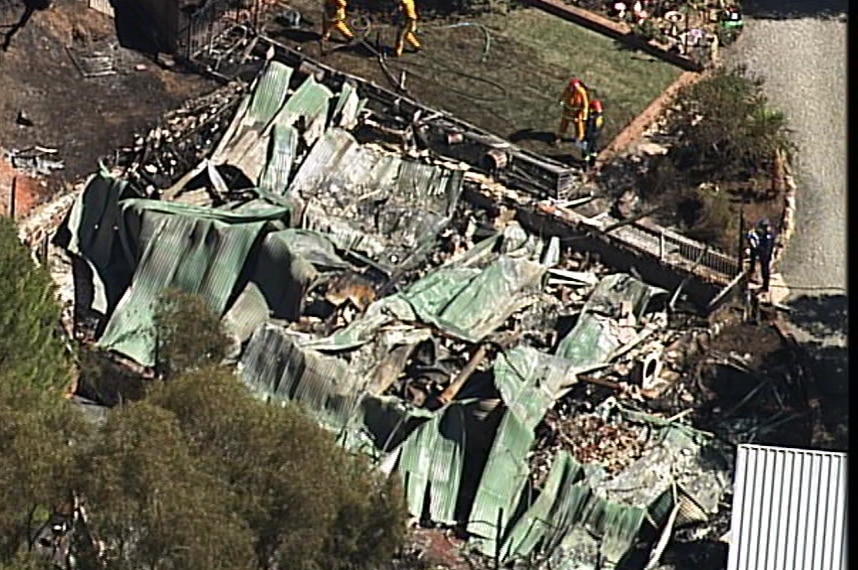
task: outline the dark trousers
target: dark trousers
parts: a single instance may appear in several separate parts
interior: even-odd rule
[[[597,149],[598,140],[601,133],[601,129],[589,128],[586,133],[584,142],[585,144],[584,153],[584,157],[588,164],[592,166],[598,154]]]
[[[762,290],[768,293],[770,285],[771,263],[771,253],[767,252],[762,252],[752,249],[751,251],[750,264],[752,273],[755,272],[757,262],[759,262],[762,279]]]

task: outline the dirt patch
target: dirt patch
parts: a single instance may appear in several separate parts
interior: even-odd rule
[[[717,434],[730,443],[751,443],[797,447],[811,447],[813,431],[813,419],[809,409],[797,354],[765,317],[759,324],[743,323],[734,318],[715,338],[705,344],[686,374],[659,398],[650,402],[652,409],[671,415],[693,408],[689,416],[696,427]]]
[[[134,134],[152,127],[164,112],[215,87],[215,82],[196,75],[185,75],[163,69],[141,55],[118,45],[112,19],[86,7],[86,3],[66,0],[55,3],[49,10],[36,12],[27,24],[14,35],[6,52],[0,52],[0,139],[4,148],[26,148],[36,145],[58,149],[56,158],[64,162],[66,168],[48,178],[48,192],[55,192],[63,183],[76,180],[95,170],[98,159],[119,146],[130,144]],[[0,7],[0,25],[12,25],[20,18],[23,7],[15,3],[2,3]],[[77,66],[92,61],[110,75],[86,78]],[[6,173],[0,176],[0,195],[8,195],[10,181]],[[18,119],[20,111],[25,114],[32,126],[23,126]],[[69,50],[79,57],[76,64]]]

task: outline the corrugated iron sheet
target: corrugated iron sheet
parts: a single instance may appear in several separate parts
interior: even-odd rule
[[[494,556],[498,547],[508,530],[508,526],[514,515],[529,475],[529,465],[526,458],[535,440],[533,430],[527,427],[514,413],[506,411],[490,451],[488,460],[483,473],[466,529],[472,536],[469,542],[474,545],[484,554]]]
[[[284,195],[287,189],[295,155],[297,150],[298,132],[294,127],[275,125],[270,138],[270,155],[260,181],[260,187],[264,190],[280,195]]]
[[[352,428],[360,418],[359,410],[361,400],[365,392],[366,379],[354,377],[346,361],[333,357],[329,357],[315,351],[299,347],[282,328],[265,323],[254,332],[241,358],[240,368],[243,381],[257,394],[273,401],[293,401],[299,403],[325,427],[341,434]]]
[[[546,267],[527,259],[502,256],[483,270],[473,268],[451,267],[439,269],[410,286],[401,296],[410,303],[421,320],[434,325],[451,334],[472,342],[477,342],[499,327],[512,314],[532,302],[533,298],[529,293],[534,292],[539,286]]]
[[[337,102],[332,115],[332,125],[347,129],[353,128],[356,124],[358,114],[363,107],[366,100],[360,98],[355,87],[349,82],[345,82],[337,98]]]
[[[308,122],[320,115],[327,113],[330,100],[333,96],[333,92],[323,84],[317,82],[313,76],[308,76],[286,101],[273,119],[274,123],[283,126],[288,126],[292,125],[301,118]]]
[[[228,311],[224,315],[222,321],[226,329],[242,343],[247,341],[258,327],[269,319],[269,307],[264,296],[257,285],[252,282],[248,282]]]
[[[68,232],[65,246],[70,252],[87,257],[100,271],[106,268],[112,257],[113,246],[117,242],[114,238],[119,215],[119,200],[127,195],[128,182],[99,174],[92,176],[83,191],[73,205],[66,222]]]
[[[246,115],[240,118],[244,124],[260,127],[266,126],[276,114],[286,99],[291,79],[294,69],[284,64],[271,59],[259,77],[249,96],[250,100]]]
[[[391,268],[404,260],[422,245],[428,243],[447,224],[461,190],[462,173],[412,160],[358,143],[352,135],[340,128],[331,128],[316,142],[291,182],[289,194],[307,203],[304,226],[334,235],[338,247],[354,250],[368,256],[384,267]]]
[[[609,275],[601,279],[586,301],[575,327],[559,342],[556,353],[579,367],[585,367],[603,362],[611,353],[622,345],[616,320],[620,315],[620,309],[623,302],[631,302],[632,312],[637,319],[641,317],[654,297],[668,294],[665,290],[649,285],[628,274],[617,273]]]
[[[847,454],[843,453],[753,445],[740,445],[738,449],[735,474],[728,570],[780,570],[785,569],[818,570],[845,570],[847,542],[846,529]]]
[[[499,355],[494,367],[495,382],[508,409],[503,418],[485,466],[467,528],[468,532],[481,538],[474,541],[484,554],[495,555],[512,522],[528,478],[529,470],[527,456],[535,440],[534,430],[553,403],[564,384],[575,381],[569,362],[522,345]]]
[[[414,516],[423,517],[424,505],[428,502],[428,514],[431,520],[446,524],[455,524],[455,512],[464,461],[466,412],[462,404],[454,403],[437,412],[434,418],[415,429],[402,445],[398,467],[405,489],[409,512]]]
[[[163,217],[148,242],[135,272],[130,286],[122,297],[108,322],[99,344],[106,349],[115,350],[146,366],[154,365],[153,311],[159,295],[167,288],[175,288],[202,296],[213,311],[222,315],[250,250],[266,222],[255,222],[244,224],[227,224],[222,222],[176,215]]]

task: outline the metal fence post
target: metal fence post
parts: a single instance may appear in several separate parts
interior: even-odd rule
[[[744,207],[744,203],[739,214],[739,224],[738,247],[739,273],[744,269],[744,242],[745,226]]]
[[[16,213],[16,205],[17,183],[17,177],[13,175],[11,186],[10,198],[9,209],[9,213],[10,219],[14,220]]]

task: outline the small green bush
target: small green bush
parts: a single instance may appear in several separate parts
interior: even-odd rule
[[[670,155],[680,170],[689,171],[697,180],[717,182],[739,180],[755,173],[758,169],[770,167],[776,151],[782,150],[791,153],[794,149],[785,115],[772,109],[762,90],[762,79],[749,75],[744,66],[731,69],[719,68],[709,77],[680,91],[675,100],[675,110],[668,120],[668,131],[676,135],[680,142],[671,149]]]

